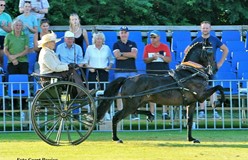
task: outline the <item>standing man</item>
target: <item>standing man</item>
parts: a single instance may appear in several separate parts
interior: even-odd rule
[[[69,63],[73,63],[78,64],[81,68],[83,65],[83,57],[82,48],[78,45],[74,43],[74,33],[73,33],[70,31],[66,31],[64,35],[64,42],[61,44],[57,46],[56,53],[58,56],[61,62],[69,64]]]
[[[31,13],[31,8],[32,8],[31,4],[25,1],[24,5],[24,9],[23,14],[22,14],[17,17],[18,19],[22,20],[22,21],[24,25],[23,31],[29,38],[29,52],[33,52],[34,44],[34,35],[36,34],[38,25],[37,22],[37,18],[33,15]]]
[[[116,68],[120,69],[124,69],[122,70],[116,70],[115,73],[115,79],[119,77],[125,77],[134,76],[137,74],[136,71],[136,66],[135,61],[137,56],[137,52],[138,52],[136,43],[129,40],[128,39],[129,34],[128,27],[124,26],[122,26],[119,31],[120,41],[118,41],[114,44],[113,48],[113,52],[116,59]],[[121,99],[117,99],[117,109],[120,110],[121,110],[123,106],[122,101]],[[134,120],[139,118],[137,118],[137,117],[133,117]]]
[[[40,26],[40,22],[42,18],[43,19],[48,12],[49,6],[50,8],[48,1],[49,0],[20,0],[19,3],[19,12],[22,13],[24,12],[24,4],[27,3],[31,3],[32,8],[31,9],[31,14],[35,16],[36,17],[38,22],[38,26]],[[40,27],[39,30],[40,32]]]
[[[194,39],[189,46],[187,46],[184,52],[185,53],[187,52],[190,46],[197,42],[204,42],[208,40],[211,44],[213,48],[213,53],[216,54],[217,47],[218,49],[219,47],[222,51],[222,57],[219,62],[215,62],[217,63],[217,69],[219,69],[221,67],[225,60],[227,56],[229,51],[226,45],[221,42],[217,37],[210,35],[211,27],[211,23],[208,21],[202,21],[200,25],[202,34],[201,36]],[[210,98],[211,103],[214,110],[213,118],[220,118],[219,114],[218,113],[215,109],[215,103],[217,98],[215,93]],[[205,108],[205,103],[203,102],[204,103],[200,103],[200,107],[199,118],[205,118],[205,113],[204,106]],[[214,78],[214,76],[212,76],[208,79],[213,80]]]
[[[143,59],[146,64],[146,73],[148,74],[152,74],[161,75],[167,73],[169,72],[167,72],[169,69],[169,64],[171,61],[172,60],[170,50],[168,46],[167,45],[160,42],[160,32],[156,30],[155,30],[150,33],[151,44],[147,44],[145,47],[143,57]],[[153,116],[155,112],[155,103],[151,103],[150,101],[150,111]],[[169,118],[167,112],[165,111],[162,116],[163,116],[163,119],[167,119]]]
[[[0,67],[3,67],[3,57],[4,51],[3,53],[4,43],[4,39],[7,34],[8,33],[12,30],[11,27],[12,19],[10,15],[5,12],[4,13],[6,3],[5,0],[0,0]]]

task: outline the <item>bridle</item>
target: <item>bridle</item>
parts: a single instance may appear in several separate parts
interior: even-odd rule
[[[208,75],[212,75],[214,74],[213,71],[213,67],[211,62],[214,60],[211,60],[211,58],[213,54],[213,47],[211,46],[207,46],[203,45],[201,54],[201,58],[207,59],[207,63],[208,63],[206,68],[204,70]]]

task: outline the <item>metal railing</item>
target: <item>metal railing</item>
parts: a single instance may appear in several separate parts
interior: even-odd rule
[[[226,103],[216,107],[216,109],[220,116],[219,118],[213,117],[214,111],[209,105],[209,100],[205,105],[205,118],[199,117],[199,107],[196,107],[193,126],[194,129],[211,129],[209,130],[216,129],[224,130],[237,129],[248,129],[248,93],[247,95],[248,89],[240,86],[248,86],[248,80],[227,80],[217,81],[217,80],[213,82],[213,86],[217,83],[223,85],[227,83],[229,87],[225,87]],[[23,96],[21,95],[16,97],[8,95],[7,92],[8,92],[7,87],[10,85],[14,85],[7,82],[3,82],[1,88],[3,94],[0,99],[1,103],[0,114],[0,132],[16,132],[33,131],[31,120],[30,112],[31,106],[32,101],[25,101],[28,99],[32,99],[36,90],[38,89],[38,84],[34,82],[28,82],[28,96]],[[119,130],[126,130],[130,131],[137,130],[141,131],[162,130],[181,130],[186,127],[186,123],[185,108],[184,106],[161,106],[157,105],[156,107],[155,118],[153,122],[148,122],[145,115],[138,115],[139,119],[133,120],[131,115],[123,120],[121,122],[118,127]],[[97,130],[107,131],[111,130],[111,120],[116,111],[117,111],[114,103],[113,103],[108,113],[103,120],[102,124],[97,124],[96,129]],[[162,115],[165,109],[167,107],[167,111],[170,119],[164,119]],[[149,105],[145,105],[141,110],[149,110]],[[96,96],[103,94],[103,91],[97,91]],[[23,83],[19,82],[20,86]],[[107,83],[103,86],[106,87]],[[218,93],[216,97],[219,97]]]

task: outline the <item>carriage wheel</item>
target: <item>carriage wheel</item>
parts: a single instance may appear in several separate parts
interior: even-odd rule
[[[79,144],[85,140],[91,133],[95,127],[96,119],[96,112],[95,103],[93,98],[90,94],[87,89],[75,83],[71,82],[59,82],[48,85],[38,92],[35,97],[32,104],[31,116],[33,127],[35,131],[40,138],[47,143],[51,145],[75,145]]]

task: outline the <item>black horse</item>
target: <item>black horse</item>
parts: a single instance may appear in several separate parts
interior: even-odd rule
[[[159,76],[149,75],[145,74],[127,78],[118,78],[110,83],[104,93],[104,97],[111,97],[102,100],[97,109],[97,120],[100,121],[104,116],[113,101],[121,88],[121,97],[123,101],[123,109],[115,114],[112,121],[113,131],[112,140],[122,142],[117,136],[117,123],[129,115],[135,113],[142,113],[151,117],[150,111],[139,111],[138,108],[144,106],[147,102],[152,102],[163,105],[171,105],[178,106],[182,105],[187,106],[187,123],[188,141],[192,141],[195,143],[200,143],[200,141],[192,137],[192,126],[193,116],[197,102],[203,102],[215,92],[219,90],[221,95],[221,102],[224,102],[225,98],[222,86],[218,85],[208,89],[208,77],[213,74],[214,66],[216,66],[213,53],[209,43],[195,43],[189,50],[181,64],[177,68],[176,70],[170,70],[167,75]]]

